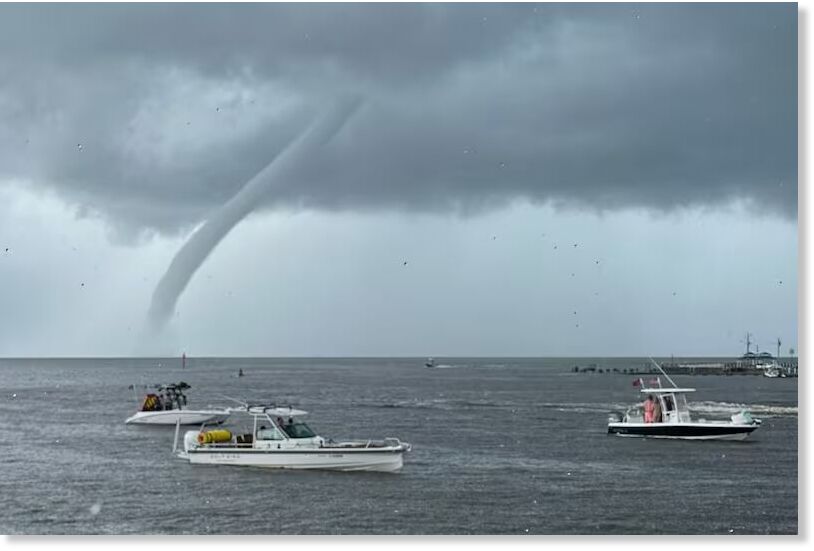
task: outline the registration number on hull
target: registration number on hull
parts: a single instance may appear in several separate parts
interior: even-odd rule
[[[225,453],[223,454],[217,454],[212,456],[212,458],[215,462],[226,461],[230,461],[237,460],[241,457],[237,454],[233,454]]]

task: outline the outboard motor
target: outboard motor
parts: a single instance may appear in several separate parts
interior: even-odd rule
[[[738,413],[731,416],[732,423],[740,425],[749,425],[756,424],[756,421],[752,418],[750,412],[743,410]]]
[[[608,422],[611,423],[615,423],[622,422],[623,420],[623,415],[618,412],[614,412],[608,415]]]

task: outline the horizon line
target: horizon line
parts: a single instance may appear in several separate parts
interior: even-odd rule
[[[606,358],[680,358],[739,358],[743,355],[700,354],[676,355],[650,354],[646,355],[499,355],[376,355],[279,355],[185,355],[186,360],[195,359],[425,359],[429,357],[436,358],[497,359],[554,359],[587,358],[591,359]],[[69,355],[67,356],[0,356],[0,361],[11,360],[99,360],[142,359],[181,360],[184,356],[180,355],[164,356],[101,356]],[[797,359],[800,355],[780,355],[779,358]]]

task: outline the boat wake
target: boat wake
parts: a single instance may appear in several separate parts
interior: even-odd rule
[[[551,409],[562,412],[577,413],[606,413],[610,411],[623,411],[630,405],[625,403],[541,403],[534,406],[546,409]]]
[[[449,411],[476,408],[518,408],[517,404],[512,402],[497,402],[485,400],[473,400],[451,399],[441,398],[437,399],[424,400],[420,399],[407,400],[379,403],[373,403],[355,402],[353,407],[390,408],[419,409],[432,409]]]
[[[597,403],[549,402],[522,404],[512,401],[436,398],[438,399],[416,399],[385,402],[354,402],[354,407],[422,409],[450,411],[483,408],[512,410],[520,408],[542,409],[568,413],[597,414],[606,414],[613,411],[623,412],[632,404],[620,402]],[[719,415],[726,418],[745,409],[756,417],[798,416],[798,407],[766,404],[749,404],[707,401],[689,403],[689,409],[696,414]]]
[[[767,404],[753,404],[705,401],[688,403],[690,411],[697,414],[718,414],[726,417],[744,410],[748,411],[755,417],[798,416],[798,407]],[[546,409],[551,409],[562,412],[583,413],[605,413],[611,411],[624,411],[632,404],[626,403],[541,403],[534,406]]]
[[[730,415],[745,410],[749,411],[753,416],[762,417],[798,416],[798,406],[788,406],[768,404],[750,404],[707,401],[691,402],[688,404],[691,411],[697,413],[713,413]]]

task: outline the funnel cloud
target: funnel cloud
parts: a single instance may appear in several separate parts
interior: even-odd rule
[[[339,131],[360,105],[360,99],[356,97],[340,99],[319,119],[314,122],[290,143],[265,167],[243,186],[238,193],[217,210],[201,227],[196,230],[175,256],[166,272],[160,280],[153,294],[148,316],[149,328],[153,334],[159,333],[170,318],[179,297],[197,270],[215,247],[237,223],[254,210],[274,188],[296,178],[296,173],[308,159],[319,155],[319,150]]]

